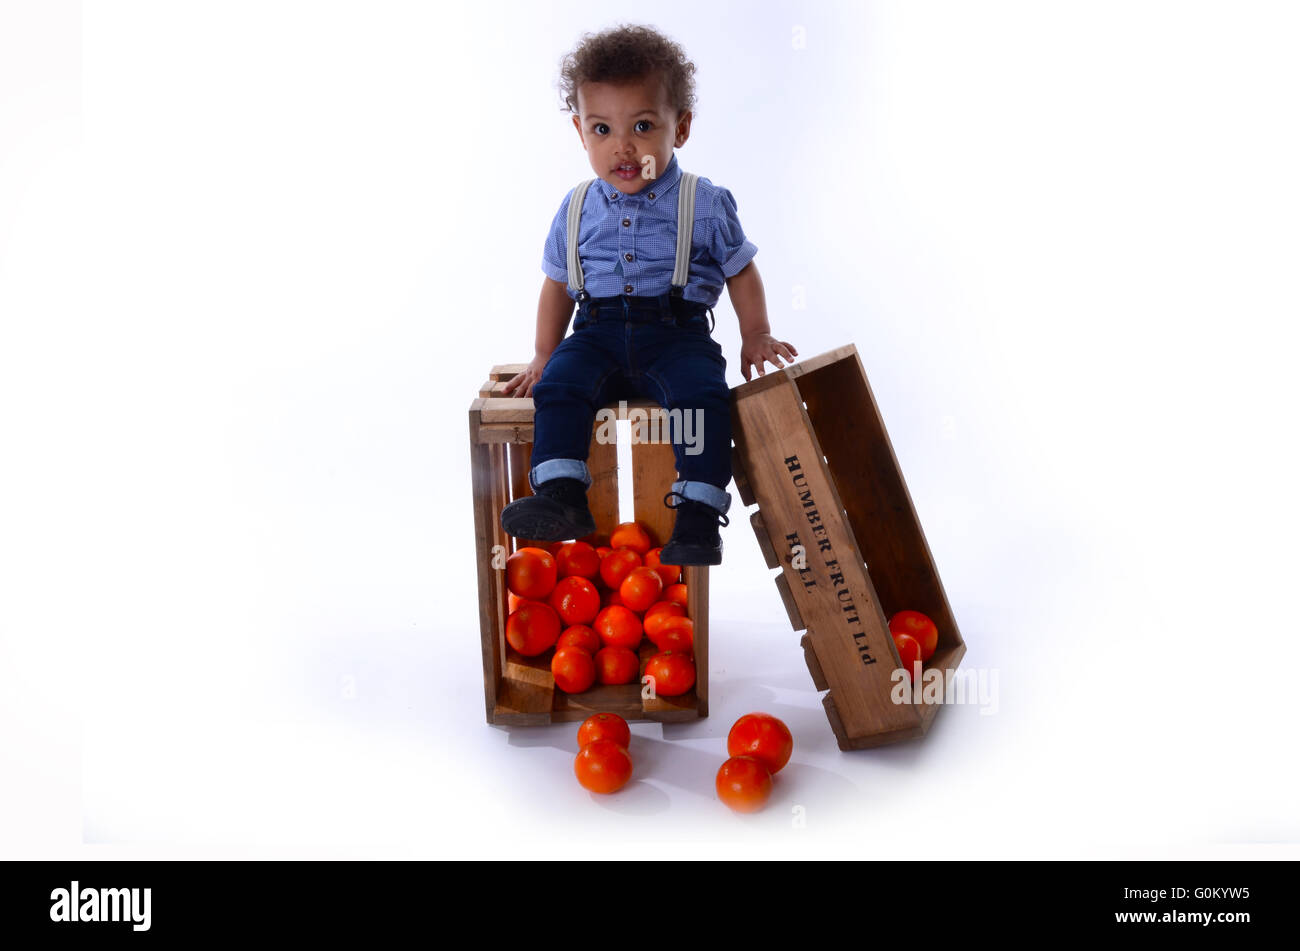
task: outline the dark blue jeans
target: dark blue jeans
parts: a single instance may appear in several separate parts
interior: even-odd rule
[[[678,477],[671,489],[724,513],[730,504],[731,454],[730,390],[725,380],[726,363],[719,344],[712,338],[706,308],[695,302],[672,300],[665,296],[593,298],[580,302],[572,333],[557,346],[533,390],[535,431],[530,478],[533,488],[555,477],[577,478],[589,487],[591,481],[586,461],[598,409],[621,399],[648,398],[668,411],[658,417],[660,439],[672,439]]]

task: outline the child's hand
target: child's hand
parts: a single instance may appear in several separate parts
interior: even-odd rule
[[[503,388],[503,394],[508,397],[527,398],[531,396],[534,385],[540,379],[544,368],[549,359],[549,354],[545,357],[538,355],[527,366],[524,371],[507,381]]]
[[[784,368],[782,357],[793,363],[798,351],[787,342],[777,340],[769,333],[759,333],[742,338],[741,359],[740,367],[742,374],[747,381],[751,379],[751,367],[757,370],[758,377],[766,374],[765,362],[771,362],[776,369]]]

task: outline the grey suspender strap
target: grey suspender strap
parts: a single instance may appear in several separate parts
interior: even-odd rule
[[[586,193],[596,179],[590,179],[578,184],[571,197],[567,212],[567,258],[568,286],[579,299],[586,299],[587,295],[584,290],[584,277],[581,267],[578,251],[578,240],[580,219]]]
[[[675,262],[670,293],[677,298],[682,296],[689,277],[689,270],[695,214],[695,200],[698,175],[691,173],[681,173],[679,185],[677,211],[677,228]],[[568,287],[580,301],[588,297],[584,289],[584,278],[578,252],[579,226],[586,193],[596,179],[589,179],[579,184],[572,194],[567,211],[567,259]]]
[[[697,174],[683,172],[680,177],[678,199],[677,234],[675,265],[671,281],[672,286],[670,292],[672,296],[682,297],[688,280],[693,231],[695,217],[694,212]]]

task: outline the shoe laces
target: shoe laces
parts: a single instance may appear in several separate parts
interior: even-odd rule
[[[717,518],[719,526],[724,527],[729,526],[729,518],[723,513],[706,504],[689,498],[675,490],[671,490],[664,496],[663,504],[671,509],[675,509],[685,504],[689,503],[695,506],[702,512],[708,512]],[[675,504],[668,501],[673,498],[677,500]]]

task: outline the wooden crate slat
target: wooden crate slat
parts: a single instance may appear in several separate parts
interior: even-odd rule
[[[680,722],[697,719],[702,715],[699,711],[699,701],[694,688],[685,694],[675,697],[657,697],[653,700],[643,700],[640,718],[659,722]]]
[[[481,386],[479,395],[485,397],[496,399],[505,398],[531,399],[531,397],[524,397],[512,396],[505,390],[509,380],[488,380]]]
[[[501,550],[507,555],[512,552],[513,541],[500,524],[499,514],[509,500],[509,478],[505,445],[490,445],[488,449],[493,471],[492,490],[492,510],[494,514],[492,524],[494,551]],[[509,614],[509,596],[506,569],[493,567],[493,589],[499,635],[498,644],[504,658],[508,657],[509,648],[505,636],[505,629]]]
[[[534,440],[534,430],[532,424],[506,424],[480,425],[478,432],[478,440],[483,443],[506,444],[531,444]]]
[[[804,375],[811,373],[826,366],[833,365],[857,356],[857,347],[853,344],[847,344],[842,346],[805,359],[790,365],[778,372],[783,374],[789,379],[793,381]]]
[[[919,738],[925,735],[925,728],[920,725],[852,737],[845,734],[836,733],[837,742],[841,750],[848,751],[875,748],[897,742]],[[929,709],[932,719],[939,705],[922,705],[921,709]],[[830,721],[833,705],[825,708]],[[828,693],[824,701],[831,699],[832,695]]]
[[[582,693],[572,695],[556,690],[554,697],[554,705],[551,718],[554,722],[569,722],[585,719],[595,713],[612,712],[630,720],[640,718],[642,714],[641,683],[623,685],[597,685]]]
[[[817,691],[823,691],[828,689],[828,684],[817,657],[811,637],[805,633],[801,639],[801,645],[804,651],[805,661]]]
[[[755,504],[755,499],[744,468],[743,461],[738,447],[733,446],[732,453],[732,471],[733,481],[736,487],[738,496],[742,504],[747,507]]]
[[[910,726],[889,731],[857,736],[851,736],[846,729],[834,702],[833,693],[828,693],[823,699],[823,706],[840,750],[847,751],[874,748],[903,740],[914,739],[924,735],[925,730],[923,726]],[[929,705],[931,719],[938,710],[938,705]]]
[[[667,443],[650,443],[638,440],[638,434],[634,430],[632,449],[634,519],[643,523],[649,532],[655,546],[663,546],[671,535],[675,514],[664,503],[664,497],[676,479],[676,465],[673,447]]]
[[[850,740],[835,704],[832,693],[828,693],[822,698],[823,707],[829,723],[836,738],[837,744],[841,750],[847,750],[853,748],[849,744]]]
[[[481,424],[486,425],[500,424],[515,425],[533,425],[533,400],[529,398],[505,397],[495,397],[486,401],[481,413]]]
[[[750,515],[750,522],[760,549],[768,568],[772,569],[779,568],[781,563],[771,541],[760,511],[756,510]]]
[[[511,501],[528,496],[533,494],[528,477],[531,466],[532,443],[517,444],[512,443],[506,445],[509,468],[510,492]],[[514,550],[524,547],[537,547],[549,550],[547,542],[533,539],[514,539]]]
[[[487,717],[491,721],[497,701],[497,687],[502,675],[501,652],[495,642],[498,629],[498,596],[494,588],[497,572],[492,567],[493,549],[495,536],[491,526],[494,515],[491,494],[491,466],[489,447],[471,442],[471,474],[476,546],[476,557],[478,564],[478,597],[479,601]]]
[[[687,588],[687,616],[693,621],[696,680],[695,692],[698,699],[699,717],[707,716],[709,681],[709,566],[684,566],[682,578]]]
[[[749,434],[739,442],[743,465],[756,496],[763,499],[763,518],[775,549],[784,549],[794,540],[784,537],[792,533],[808,552],[807,570],[800,572],[787,563],[781,568],[802,623],[809,627],[809,635],[847,737],[918,727],[921,716],[911,705],[892,703],[890,674],[898,661],[885,622],[815,434],[794,384],[788,378],[756,387],[747,384],[736,389],[733,408],[741,432]],[[756,434],[761,434],[761,445],[750,445]]]
[[[593,431],[593,436],[589,449],[587,464],[592,483],[588,491],[588,506],[597,525],[597,533],[603,541],[607,541],[607,535],[619,521],[619,475],[615,427],[608,427],[609,440],[602,442],[596,438],[597,426]]]
[[[523,372],[527,367],[528,363],[513,363],[511,364],[504,364],[494,365],[489,374],[489,379],[496,381],[502,381],[507,380]]]
[[[555,689],[549,661],[545,655],[526,657],[520,654],[511,647],[508,647],[504,675],[520,684],[535,687],[540,687],[549,692]],[[547,710],[551,706],[548,701]]]
[[[549,654],[528,658],[507,647],[507,658],[505,662],[501,688],[498,695],[498,706],[518,715],[542,718],[542,722],[549,722],[556,687],[550,669]]]
[[[804,630],[807,626],[804,622],[797,603],[792,592],[790,582],[783,573],[774,576],[774,582],[792,627],[796,631]]]

